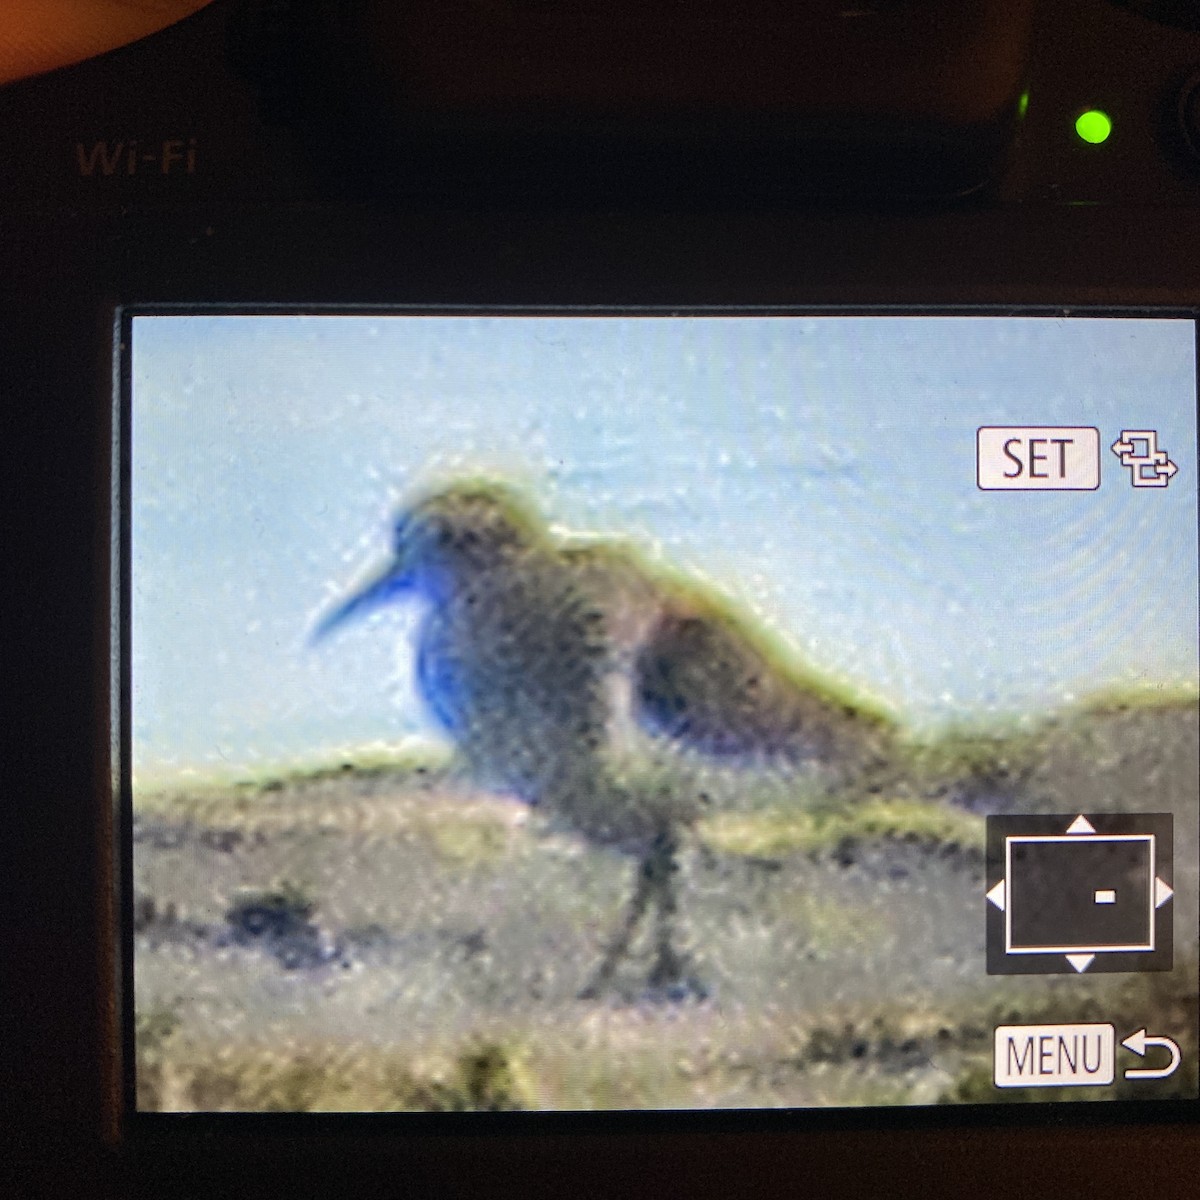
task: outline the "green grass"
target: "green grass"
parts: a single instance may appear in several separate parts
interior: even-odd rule
[[[387,760],[365,766],[325,767],[223,786],[214,783],[192,789],[151,793],[134,806],[136,819],[184,824],[203,829],[267,835],[320,831],[344,834],[360,833],[409,840],[427,845],[430,853],[443,863],[467,864],[499,861],[512,847],[527,810],[469,790],[438,765],[409,760]]]
[[[832,809],[715,814],[701,823],[698,834],[708,847],[722,853],[759,858],[773,858],[799,853],[812,854],[836,850],[850,843],[896,840],[935,845],[950,845],[982,853],[985,843],[984,818],[936,802],[905,798],[893,799],[877,798]]]
[[[1194,684],[1174,682],[1156,684],[1152,683],[1134,684],[1101,690],[1086,697],[1067,712],[1083,715],[1096,715],[1135,711],[1194,709],[1200,704],[1200,694]]]
[[[202,804],[208,800],[222,800],[234,795],[246,803],[281,792],[349,779],[359,781],[390,778],[431,785],[444,779],[449,772],[451,752],[429,743],[416,745],[373,745],[350,750],[333,760],[295,761],[284,764],[265,765],[256,771],[210,769],[204,773],[186,772],[167,778],[152,774],[144,778],[135,773],[132,791],[135,812],[148,814],[170,811],[182,803]]]
[[[250,1112],[399,1112],[512,1111],[535,1106],[535,1095],[520,1048],[487,1039],[472,1039],[452,1050],[415,1056],[407,1053],[332,1044],[304,1050],[291,1055],[263,1046],[190,1047],[169,1035],[150,1047],[139,1040],[137,1087],[139,1109],[149,1111]]]

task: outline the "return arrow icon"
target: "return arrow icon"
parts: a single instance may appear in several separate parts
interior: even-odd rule
[[[1147,1068],[1130,1068],[1125,1070],[1124,1075],[1126,1079],[1140,1079],[1144,1080],[1165,1078],[1173,1074],[1180,1064],[1181,1056],[1178,1044],[1170,1038],[1158,1036],[1148,1036],[1144,1027],[1121,1041],[1122,1045],[1140,1057],[1145,1055],[1148,1047],[1155,1046],[1167,1049],[1172,1057],[1168,1066],[1159,1069]]]

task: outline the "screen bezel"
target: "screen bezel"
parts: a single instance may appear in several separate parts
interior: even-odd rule
[[[113,608],[119,653],[113,656],[114,737],[115,905],[117,999],[120,1024],[120,1124],[128,1136],[158,1139],[185,1123],[189,1132],[208,1136],[225,1132],[328,1136],[525,1135],[781,1133],[801,1129],[812,1132],[1061,1126],[1065,1120],[1092,1128],[1129,1124],[1197,1123],[1200,1115],[1196,1100],[1108,1100],[1028,1104],[990,1103],[858,1108],[502,1112],[498,1113],[167,1113],[139,1111],[136,1106],[133,993],[132,797],[130,776],[129,606],[129,542],[131,351],[134,319],[147,315],[261,316],[560,317],[923,317],[1150,318],[1192,320],[1200,395],[1200,307],[1175,306],[927,304],[857,305],[472,305],[150,303],[113,305],[114,391],[112,476],[114,481]]]

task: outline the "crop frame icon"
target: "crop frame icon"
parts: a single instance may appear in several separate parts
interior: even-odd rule
[[[1110,814],[1006,815],[987,818],[987,968],[989,974],[1035,974],[1170,970],[1173,960],[1172,815],[1160,813]]]

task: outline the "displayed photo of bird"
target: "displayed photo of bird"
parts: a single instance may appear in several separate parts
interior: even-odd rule
[[[473,779],[484,788],[525,801],[558,827],[637,860],[636,880],[626,911],[579,994],[595,998],[608,988],[648,913],[653,913],[653,958],[646,983],[650,995],[667,999],[704,998],[706,986],[676,942],[678,856],[682,840],[713,802],[709,776],[783,776],[831,790],[869,777],[887,761],[897,730],[886,714],[842,695],[789,662],[752,620],[714,592],[672,575],[620,542],[564,536],[506,484],[469,478],[426,492],[395,517],[391,555],[376,575],[321,617],[311,635],[315,642],[386,604],[408,600],[424,605],[413,659],[417,690]]]

